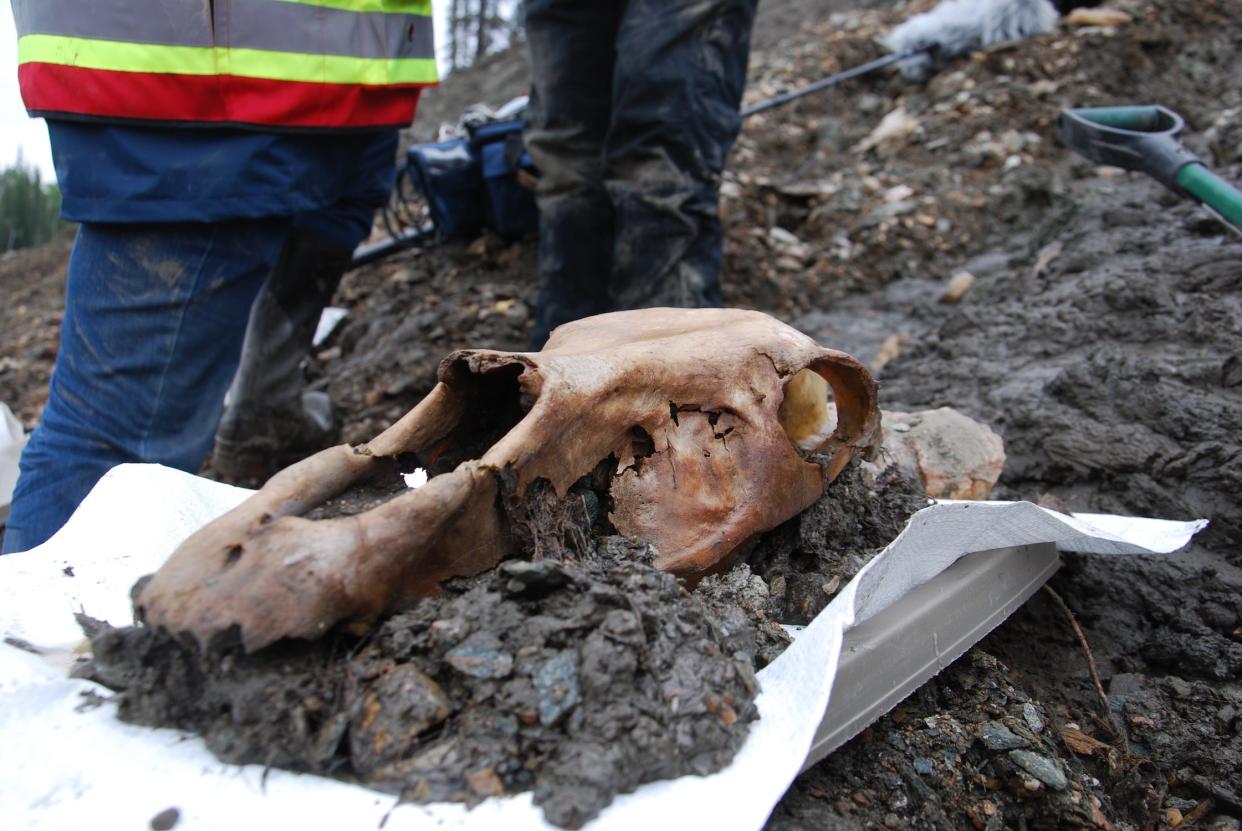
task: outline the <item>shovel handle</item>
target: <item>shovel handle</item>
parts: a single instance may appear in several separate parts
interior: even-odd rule
[[[1242,192],[1217,176],[1200,163],[1184,166],[1177,176],[1177,182],[1182,189],[1217,212],[1224,219],[1234,226],[1237,230],[1242,231]]]
[[[1147,105],[1062,110],[1058,117],[1057,130],[1062,141],[1073,150],[1093,161],[1147,174],[1176,193],[1204,202],[1237,228],[1242,228],[1242,193],[1207,169],[1199,158],[1176,139],[1185,125],[1179,115],[1161,106]]]
[[[1176,182],[1177,174],[1184,165],[1200,162],[1199,158],[1179,143],[1176,138],[1185,125],[1182,118],[1168,109],[1158,106],[1126,106],[1063,110],[1058,116],[1058,133],[1065,144],[1080,154],[1098,163],[1146,173],[1167,187],[1185,195]]]

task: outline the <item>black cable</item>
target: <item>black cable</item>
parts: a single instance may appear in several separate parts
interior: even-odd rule
[[[775,96],[745,108],[739,113],[743,119],[760,112],[765,111],[821,90],[835,86],[840,83],[888,66],[919,54],[931,52],[931,46],[918,49],[903,50],[843,71],[790,92]]]

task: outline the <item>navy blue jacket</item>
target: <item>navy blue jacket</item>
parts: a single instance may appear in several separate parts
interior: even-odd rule
[[[347,223],[370,229],[372,213],[386,200],[393,183],[397,130],[359,133],[275,133],[229,128],[134,127],[51,119],[47,120],[62,201],[62,216],[70,221],[120,223],[210,222],[307,214],[328,210]],[[342,236],[357,237],[357,227]]]

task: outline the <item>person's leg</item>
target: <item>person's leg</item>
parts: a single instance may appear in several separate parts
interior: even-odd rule
[[[375,211],[388,199],[395,171],[396,131],[376,135],[356,161],[352,191],[328,209],[297,216],[277,262],[255,300],[250,314],[237,373],[229,392],[229,405],[220,423],[212,458],[212,467],[223,479],[254,486],[289,464],[337,442],[338,427],[330,398],[326,392],[305,390],[302,362],[308,356],[322,311],[329,304],[351,260],[354,248],[370,234]]]
[[[102,475],[117,463],[152,461],[196,473],[207,454],[236,365],[248,313],[255,294],[276,259],[288,230],[287,220],[263,220],[242,223],[145,225],[82,224],[70,260],[60,348],[43,416],[22,454],[19,476],[1,550],[6,553],[32,548],[56,532]]]
[[[621,24],[612,97],[612,121],[605,154],[606,180],[617,218],[609,298],[610,308],[719,306],[721,302],[720,267],[723,237],[718,212],[718,192],[726,158],[740,127],[739,105],[744,88],[756,0],[630,0]]]
[[[531,346],[538,350],[556,325],[606,310],[606,281],[610,266],[613,234],[612,206],[603,185],[602,151],[609,120],[614,48],[621,4],[615,2],[583,3],[578,0],[526,0],[526,29],[532,78],[531,100],[526,115],[525,144],[540,174],[536,200],[540,211],[539,266],[540,287]]]
[[[212,469],[225,481],[256,486],[286,465],[337,442],[337,424],[328,394],[304,390],[303,361],[307,356],[323,309],[328,305],[350,261],[352,250],[297,228],[289,232],[274,268],[263,285],[251,308],[238,368],[228,395],[228,405],[220,422],[212,455]]]

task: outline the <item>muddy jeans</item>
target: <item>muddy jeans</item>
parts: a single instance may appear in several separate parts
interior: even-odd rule
[[[615,0],[589,3],[578,0],[526,0],[526,28],[532,71],[532,92],[525,139],[540,174],[539,306],[531,343],[540,347],[555,325],[604,311],[659,306],[720,306],[720,268],[723,236],[718,211],[720,176],[740,125],[738,109],[745,82],[750,36],[757,0]]]
[[[274,266],[292,226],[350,250],[369,232],[373,205],[356,202],[301,217],[213,223],[127,224],[82,223],[70,258],[60,347],[42,419],[23,452],[10,514],[0,552],[23,551],[42,543],[60,528],[99,479],[115,465],[128,462],[153,462],[196,473],[210,451],[227,389],[236,371],[252,301]]]

